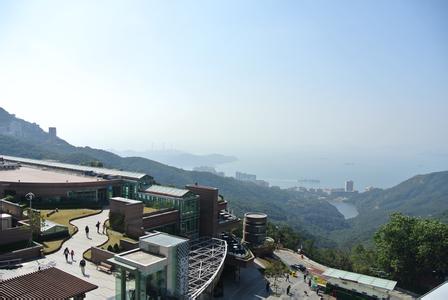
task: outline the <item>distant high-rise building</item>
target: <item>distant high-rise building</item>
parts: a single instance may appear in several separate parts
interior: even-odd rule
[[[244,181],[255,181],[257,180],[256,175],[252,174],[250,174],[236,171],[238,172],[235,173],[235,177],[237,180]]]
[[[345,192],[353,192],[354,190],[354,182],[351,180],[349,180],[345,182]]]
[[[58,136],[57,135],[56,127],[49,127],[49,128],[48,132],[50,137],[54,138]]]

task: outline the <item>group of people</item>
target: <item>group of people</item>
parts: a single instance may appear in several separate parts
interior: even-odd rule
[[[74,257],[75,254],[73,248],[71,251],[66,247],[63,252],[67,262],[69,262],[68,257],[71,256],[71,262],[75,262]],[[83,259],[81,259],[79,263],[79,265],[81,269],[83,275],[85,276],[85,271],[86,261]],[[97,233],[100,233],[100,229],[101,223],[99,220],[95,225],[97,229]],[[89,232],[90,230],[88,225],[86,225],[85,228],[86,237],[89,238]],[[106,229],[106,225],[104,223],[103,225],[103,233],[102,231],[103,235]]]
[[[71,261],[74,262],[74,253],[75,255],[73,248],[71,251],[67,248],[69,247],[66,247],[63,252],[64,255],[66,259],[66,262],[68,262],[68,260],[69,254],[71,257]]]
[[[100,229],[101,223],[102,222],[98,221],[95,226],[97,229],[97,233],[100,233]],[[86,237],[89,238],[89,226],[87,225],[86,224],[85,229]],[[102,232],[102,234],[105,234],[106,227],[105,223],[103,223]]]
[[[75,253],[73,249],[71,250],[70,251],[68,247],[66,247],[63,252],[64,255],[66,259],[66,262],[69,262],[69,256],[71,257],[71,261],[72,263],[75,262],[74,257]],[[83,259],[82,258],[79,264],[83,275],[85,276],[85,271],[86,261]]]
[[[311,276],[310,276],[308,271],[305,271],[303,275],[304,282],[311,288]],[[266,281],[266,286],[265,284],[266,293],[269,293],[270,291],[270,283],[267,279]],[[286,293],[289,297],[290,296],[292,295],[291,290],[291,285],[288,285],[286,289]],[[285,278],[285,282],[292,283],[292,282],[290,279],[290,274],[288,273],[286,273]],[[320,290],[318,286],[316,292],[318,296]],[[304,294],[306,296],[308,296],[308,293],[305,289]],[[323,297],[319,298],[322,299],[322,298]]]

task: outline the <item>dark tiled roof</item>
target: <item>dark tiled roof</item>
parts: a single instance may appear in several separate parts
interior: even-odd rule
[[[34,272],[5,280],[0,282],[0,299],[65,299],[89,292],[99,287],[56,268],[51,268]]]

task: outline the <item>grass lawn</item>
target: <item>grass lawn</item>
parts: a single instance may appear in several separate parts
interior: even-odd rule
[[[41,210],[41,215],[43,219],[47,220],[63,225],[68,226],[69,234],[72,235],[75,233],[75,227],[69,223],[70,220],[81,217],[86,217],[95,214],[99,212],[99,210],[87,209],[66,209],[64,210],[60,209],[59,211],[54,213],[47,218],[47,214],[52,210]],[[51,253],[55,251],[60,247],[64,240],[60,239],[61,240],[47,241],[43,242],[44,249],[44,253],[47,254]]]
[[[116,244],[120,245],[120,241],[121,239],[125,239],[131,241],[136,241],[124,235],[124,234],[117,231],[112,230],[109,225],[109,220],[106,221],[108,239],[107,242],[100,246],[101,249],[107,250],[107,249],[109,245],[113,247]]]
[[[109,225],[109,220],[107,220],[106,223],[108,239],[105,243],[99,246],[98,247],[104,250],[109,250],[107,249],[109,246],[113,246],[112,247],[116,244],[120,245],[120,240],[122,239],[130,241],[138,241],[124,235],[124,234],[117,231],[112,230]],[[83,255],[85,259],[91,260],[91,250],[89,249]]]
[[[257,259],[264,267],[265,268],[271,267],[272,265],[272,263],[268,260],[263,258],[257,257]]]

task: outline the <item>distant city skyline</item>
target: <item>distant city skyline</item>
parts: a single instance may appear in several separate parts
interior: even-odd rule
[[[81,1],[74,3],[54,1],[35,2],[3,1],[0,5],[0,106],[21,118],[40,124],[44,130],[55,125],[59,136],[76,145],[103,148],[145,150],[155,144],[196,153],[247,154],[256,151],[265,155],[317,150],[321,152],[368,151],[390,151],[448,153],[448,140],[444,138],[448,124],[448,41],[448,4],[444,1],[254,1],[196,2],[116,1],[99,2]]]

